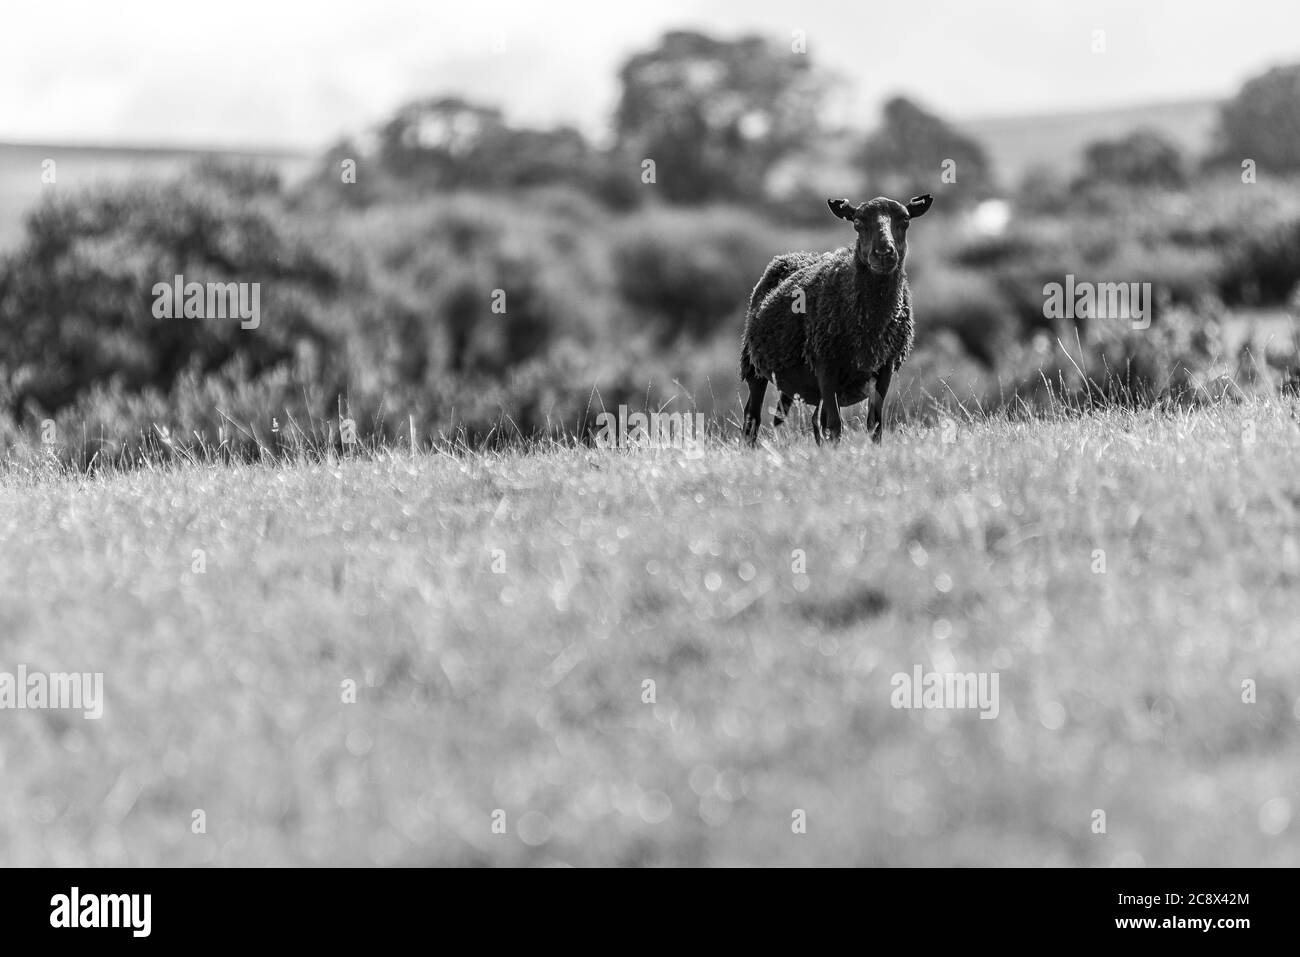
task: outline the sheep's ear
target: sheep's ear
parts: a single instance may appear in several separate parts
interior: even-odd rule
[[[855,207],[851,205],[847,199],[828,199],[827,204],[833,214],[838,217],[846,220],[853,221],[856,211]]]
[[[912,198],[908,203],[906,208],[910,218],[915,218],[924,215],[930,208],[933,202],[933,198],[931,194],[925,194]]]

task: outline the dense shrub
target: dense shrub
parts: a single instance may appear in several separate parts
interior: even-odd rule
[[[1148,330],[1136,330],[1126,323],[1099,324],[1094,346],[1089,355],[1088,373],[1108,401],[1140,402],[1169,398],[1180,400],[1194,398],[1198,387],[1203,386],[1211,361],[1222,353],[1218,325],[1185,308],[1170,308],[1159,315]]]
[[[1273,305],[1283,303],[1300,278],[1300,218],[1245,230],[1233,240],[1223,254],[1217,284],[1225,301],[1234,304],[1257,305]]]
[[[337,396],[324,397],[321,389],[303,385],[310,377],[283,366],[254,376],[238,359],[228,367],[206,374],[193,367],[180,375],[169,390],[152,387],[131,391],[116,382],[98,384],[81,394],[75,402],[53,415],[54,429],[47,446],[56,456],[84,468],[99,458],[110,461],[129,460],[146,450],[180,453],[180,449],[200,445],[238,455],[279,454],[307,444],[321,448],[338,435],[338,417],[324,415]]]
[[[1070,184],[1066,176],[1051,165],[1039,164],[1026,169],[1016,190],[1016,208],[1024,213],[1046,215],[1060,215],[1070,206],[1072,196]]]
[[[962,269],[928,270],[923,284],[918,282],[913,290],[913,297],[918,339],[923,341],[942,330],[950,331],[970,355],[990,366],[996,364],[1002,352],[1015,336],[1015,317],[1011,307],[990,278],[978,272]]]
[[[955,264],[968,269],[985,270],[1005,267],[1040,256],[1043,249],[1040,238],[1025,228],[1017,228],[997,236],[981,237],[964,242],[954,250],[952,259]]]
[[[614,295],[614,273],[600,227],[605,214],[582,197],[552,193],[495,199],[467,193],[430,199],[405,207],[375,207],[348,224],[348,239],[365,259],[371,285],[387,306],[373,319],[361,347],[372,362],[392,368],[383,385],[426,384],[450,374],[501,376],[513,366],[542,355],[565,338],[587,339],[620,324],[620,307]]]
[[[757,217],[739,210],[717,207],[694,211],[651,209],[623,222],[615,241],[614,257],[618,275],[618,292],[635,312],[641,325],[652,330],[661,342],[670,342],[683,335],[696,340],[712,337],[727,329],[738,336],[749,295],[771,256],[784,251],[780,235]]]
[[[1093,142],[1085,148],[1082,185],[1107,183],[1138,187],[1159,187],[1169,189],[1179,189],[1186,185],[1188,173],[1180,148],[1159,131],[1148,129],[1138,129],[1118,139]]]
[[[201,176],[186,183],[108,188],[86,194],[54,195],[28,217],[26,242],[0,264],[0,332],[6,344],[0,370],[12,410],[42,415],[60,410],[97,385],[113,385],[129,392],[152,388],[166,392],[185,369],[216,370],[238,359],[254,377],[278,366],[314,359],[328,360],[337,325],[328,315],[328,302],[342,286],[342,270],[317,254],[294,230],[263,187]],[[260,283],[260,326],[245,329],[238,319],[154,318],[154,284],[171,282],[179,274],[188,282]],[[311,372],[322,383],[338,372],[326,362]]]

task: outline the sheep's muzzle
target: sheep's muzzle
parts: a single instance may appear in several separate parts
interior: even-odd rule
[[[895,271],[901,262],[896,250],[889,248],[881,250],[872,249],[866,256],[866,265],[874,273],[881,275],[887,275]]]

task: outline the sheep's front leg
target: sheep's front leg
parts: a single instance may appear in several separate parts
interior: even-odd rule
[[[765,378],[755,376],[747,380],[749,394],[744,413],[743,435],[748,444],[752,446],[756,444],[761,423],[762,405],[768,382]]]
[[[875,391],[870,400],[868,414],[868,426],[871,431],[873,443],[879,444],[882,440],[883,426],[883,409],[885,400],[891,381],[893,368],[891,364],[887,364],[876,374]]]
[[[842,429],[838,398],[837,380],[828,374],[818,374],[818,383],[822,398],[818,416],[818,429],[816,435],[819,445],[824,435],[834,443],[839,441]]]

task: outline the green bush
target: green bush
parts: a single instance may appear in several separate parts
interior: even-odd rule
[[[749,295],[772,256],[785,251],[780,235],[761,219],[737,208],[714,207],[700,210],[655,209],[644,212],[621,223],[615,238],[614,258],[620,294],[632,310],[639,326],[650,331],[664,344],[683,336],[702,341],[728,329],[738,337]]]
[[[913,305],[916,318],[918,340],[924,341],[940,330],[950,331],[970,355],[989,366],[997,363],[1003,350],[1014,337],[1016,325],[1014,311],[991,278],[979,272],[958,268],[938,268],[925,271],[924,281],[913,282]]]
[[[1236,237],[1225,252],[1218,274],[1218,288],[1225,301],[1231,304],[1256,305],[1274,305],[1285,303],[1291,291],[1300,280],[1300,218],[1247,231]]]
[[[301,345],[313,343],[317,355],[329,357],[337,323],[325,313],[342,286],[342,269],[320,256],[287,222],[272,193],[204,175],[185,183],[104,187],[84,194],[55,194],[29,216],[24,245],[0,263],[0,332],[6,343],[0,369],[12,410],[40,417],[65,408],[95,386],[112,384],[128,393],[152,388],[166,393],[185,369],[216,370],[238,359],[253,376],[294,361]],[[260,326],[245,329],[238,319],[155,318],[154,285],[171,282],[179,274],[188,282],[260,284]],[[327,378],[338,369],[318,369],[317,374]]]
[[[368,360],[391,369],[384,385],[425,384],[450,374],[501,378],[512,366],[541,356],[566,338],[588,339],[620,325],[621,314],[601,209],[575,193],[543,193],[513,200],[465,193],[426,200],[409,207],[374,207],[347,224],[347,238],[362,256],[375,294],[387,305],[375,315],[359,345]]]
[[[1150,187],[1179,189],[1185,186],[1188,178],[1186,164],[1179,147],[1160,131],[1152,129],[1138,129],[1118,139],[1093,142],[1086,147],[1081,185],[1108,183],[1134,187]]]

